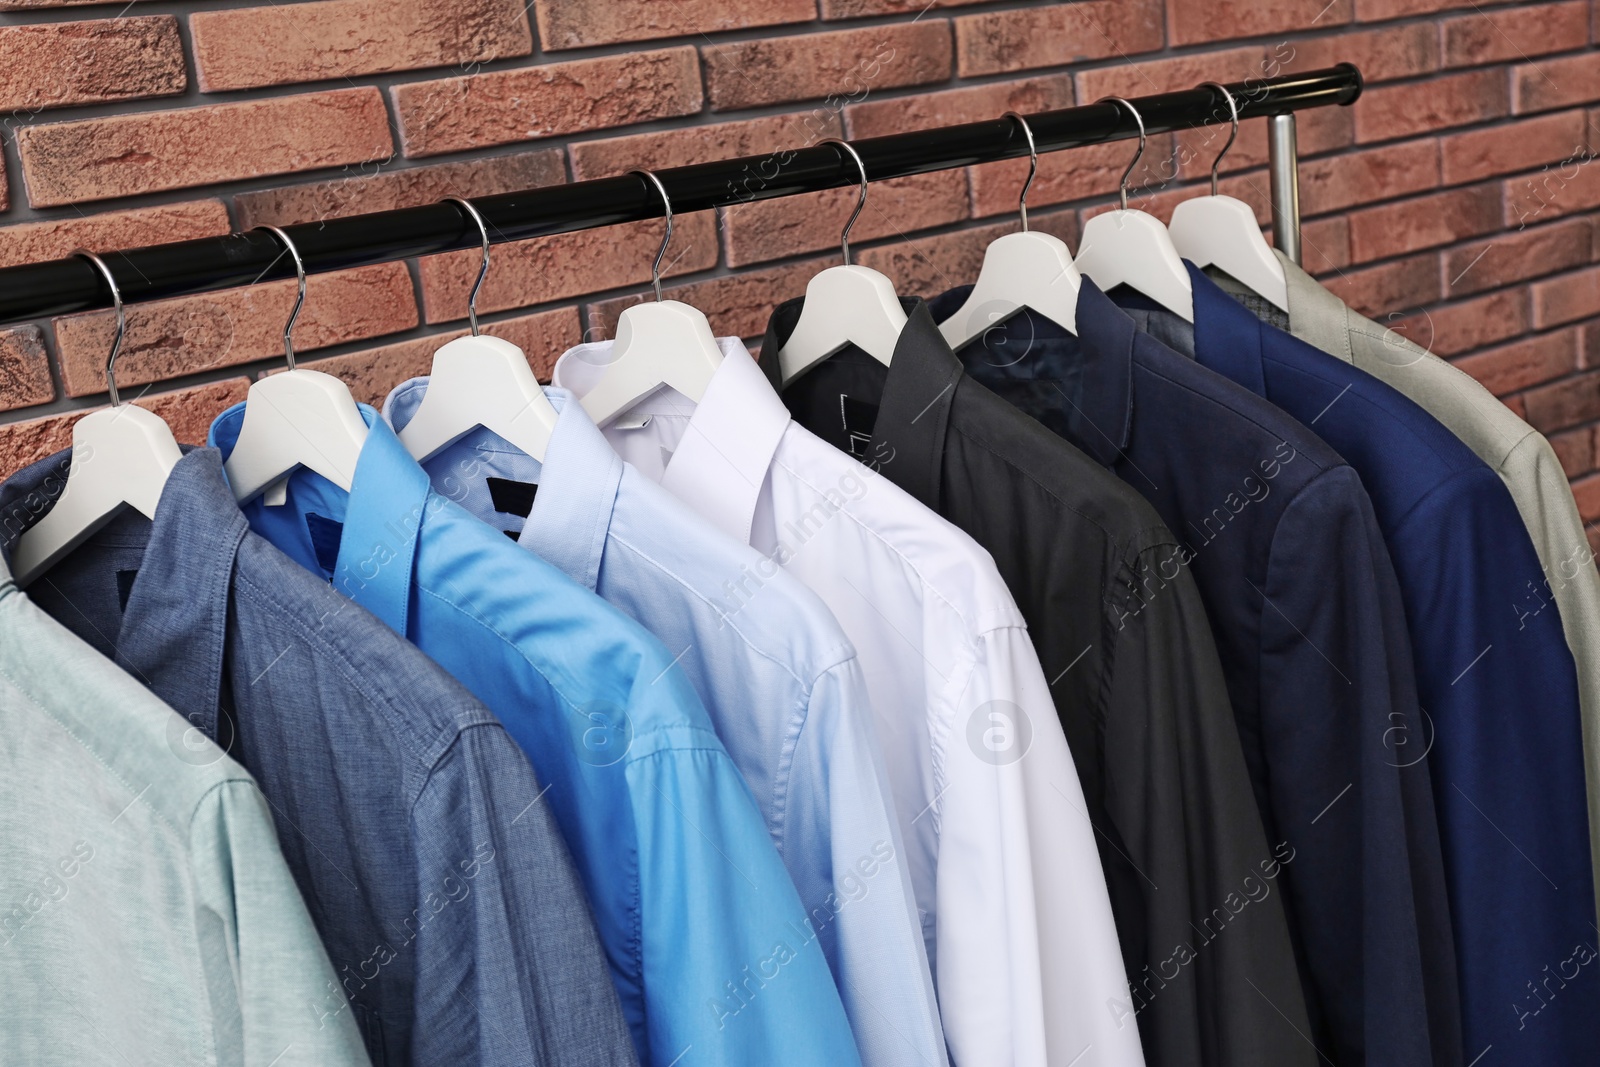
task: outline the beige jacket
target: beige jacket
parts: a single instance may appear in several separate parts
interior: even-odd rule
[[[1600,901],[1600,575],[1564,471],[1550,443],[1473,378],[1405,338],[1356,313],[1280,252],[1287,280],[1290,329],[1295,336],[1378,377],[1433,415],[1500,475],[1508,487],[1531,536],[1545,574],[1545,589],[1529,589],[1527,600],[1514,610],[1529,615],[1545,609],[1553,596],[1578,673],[1589,808],[1591,854],[1595,862],[1597,897]]]

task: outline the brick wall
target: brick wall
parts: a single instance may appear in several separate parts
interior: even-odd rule
[[[0,105],[7,128],[0,188],[0,266],[62,256],[75,247],[130,247],[555,183],[954,122],[1352,61],[1365,71],[1369,89],[1356,107],[1301,113],[1305,264],[1350,302],[1459,363],[1550,437],[1572,477],[1586,519],[1600,518],[1600,165],[1600,0],[1510,4],[1481,0],[1007,0],[532,0],[314,0],[305,3],[185,0],[100,5],[82,0],[0,0]],[[475,251],[315,276],[295,339],[311,365],[341,375],[365,401],[426,366],[440,340],[462,333]],[[132,307],[118,384],[167,416],[182,440],[199,440],[210,417],[276,362],[292,281]],[[758,336],[770,309],[831,261],[853,189],[681,217],[668,272],[675,295],[705,309],[719,332]],[[651,221],[498,247],[480,306],[490,331],[521,344],[542,374],[567,345],[605,335],[646,284],[661,225]],[[889,273],[904,292],[928,295],[975,277],[985,243],[1010,229],[1025,160],[877,183],[855,234],[860,261]],[[75,414],[102,402],[111,313],[99,311],[0,331],[0,474],[67,443]],[[1083,219],[1108,207],[1130,144],[1047,155],[1029,199],[1038,225],[1074,243]],[[1152,138],[1142,175],[1141,205],[1161,215],[1202,187],[1220,130]],[[1225,163],[1224,189],[1267,213],[1264,122],[1249,123]]]

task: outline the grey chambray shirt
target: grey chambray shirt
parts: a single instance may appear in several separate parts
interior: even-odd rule
[[[219,452],[188,449],[168,478],[154,521],[126,510],[29,587],[36,604],[163,699],[199,732],[221,742],[260,782],[294,881],[283,880],[278,893],[293,899],[297,884],[337,973],[295,1001],[304,1022],[353,1018],[375,1063],[398,1065],[633,1065],[635,1059],[585,896],[531,764],[494,715],[413,645],[251,531],[226,484]],[[65,452],[24,469],[0,486],[0,537],[9,545],[53,503],[67,460]],[[112,911],[122,923],[139,919],[124,906]],[[178,718],[172,737],[184,739],[187,726]],[[208,745],[196,759],[222,759]],[[279,995],[257,981],[259,996]]]
[[[251,776],[134,680],[42,612],[15,585],[0,563],[0,1004],[0,1064],[34,1067],[146,1064],[248,1067],[336,1067],[369,1063],[350,1012],[317,1010],[336,986],[334,973],[280,851],[267,805]]]

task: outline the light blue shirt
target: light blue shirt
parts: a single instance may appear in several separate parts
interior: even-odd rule
[[[348,493],[303,467],[289,477],[286,503],[269,507],[260,496],[242,508],[253,529],[410,639],[447,669],[495,713],[534,763],[550,804],[583,879],[635,1046],[645,1067],[769,1064],[859,1064],[849,1025],[819,944],[755,804],[691,687],[669,653],[639,625],[437,492],[375,410],[361,407],[370,429]],[[210,439],[227,456],[237,440],[244,413],[242,403],[220,414]]]
[[[944,1042],[912,888],[856,652],[822,600],[775,562],[721,532],[621,458],[566,389],[547,389],[559,416],[542,464],[490,430],[475,429],[423,463],[436,489],[628,614],[662,640],[699,693],[724,744],[756,798],[832,968],[865,1065],[944,1064]],[[409,424],[429,386],[427,377],[398,385],[385,402],[384,415],[398,431]]]

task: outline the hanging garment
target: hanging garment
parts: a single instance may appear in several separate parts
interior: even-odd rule
[[[633,1057],[580,882],[546,805],[529,808],[542,788],[525,756],[485,707],[411,645],[250,531],[227,486],[216,449],[190,450],[171,471],[154,521],[129,511],[52,568],[35,587],[40,606],[178,710],[198,733],[223,743],[252,769],[272,807],[284,853],[338,973],[338,984],[316,1000],[324,1013],[343,1012],[346,996],[375,1064],[627,1064]],[[0,504],[46,493],[66,452],[28,467],[0,487]]]
[[[618,457],[583,409],[565,390],[550,390],[558,418],[542,464],[488,429],[473,430],[423,463],[435,488],[627,613],[662,640],[697,690],[722,741],[753,793],[829,962],[866,1067],[945,1063],[944,1042],[892,801],[876,742],[863,677],[853,649],[824,604],[795,578],[714,527]],[[401,433],[425,397],[430,379],[417,377],[398,386],[385,401],[384,417]]]
[[[1360,478],[1328,446],[1272,405],[1148,338],[1087,278],[1079,293],[1077,337],[1026,311],[994,327],[957,353],[968,373],[1082,449],[1145,496],[1177,537],[1211,622],[1269,844],[1291,857],[1280,877],[1317,1048],[1334,1061],[1405,1066],[1452,1062],[1460,1028],[1449,1019],[1430,1025],[1433,1000],[1455,1004],[1454,964],[1427,762],[1399,759],[1390,744],[1395,725],[1420,722],[1403,610],[1388,556]],[[959,288],[930,302],[935,319],[966,299]]]
[[[676,392],[659,391],[604,431],[615,450],[723,530],[752,546],[817,591],[849,636],[863,668],[892,787],[953,1063],[1031,1065],[1078,1060],[1078,1067],[1142,1063],[1136,1026],[1119,1026],[1105,1005],[1128,994],[1103,878],[1076,776],[1023,622],[986,552],[902,491],[794,424],[751,356],[736,339],[719,339],[724,357],[698,406]],[[558,360],[553,381],[581,397],[604,369],[577,348]]]
[[[879,472],[966,531],[991,552],[1026,619],[1082,782],[1098,843],[1132,990],[1117,1005],[1119,1020],[1137,1019],[1147,1063],[1278,1067],[1315,1062],[1280,892],[1266,873],[1282,866],[1266,843],[1207,618],[1174,539],[1146,500],[1098,464],[968,376],[939,333],[923,300],[905,300],[908,321],[888,367],[855,348],[836,353],[781,393],[797,422],[845,452],[882,458]],[[761,364],[774,388],[780,389],[775,358],[804,303],[796,299],[777,308],[763,341]],[[1283,1014],[1249,988],[1252,982],[1272,995]]]
[[[1279,252],[1288,285],[1289,310],[1284,328],[1316,348],[1349,362],[1395,388],[1439,421],[1495,471],[1507,485],[1543,567],[1543,582],[1530,581],[1514,610],[1519,620],[1545,612],[1553,598],[1577,669],[1584,738],[1591,859],[1600,896],[1600,572],[1563,468],[1549,442],[1472,377],[1401,336],[1356,313]]]
[[[0,1032],[0,1062],[38,1067],[122,1063],[259,1067],[353,1067],[369,1062],[336,977],[283,859],[265,800],[248,773],[147,690],[28,601],[0,566],[0,875],[0,992],[6,1006]],[[32,501],[11,499],[8,518],[37,513]],[[56,458],[50,469],[58,485],[67,467]]]
[[[859,1059],[821,948],[806,935],[803,910],[750,795],[671,654],[630,619],[429,487],[428,478],[373,409],[361,407],[369,429],[349,493],[303,467],[289,477],[282,506],[257,498],[242,509],[253,528],[295,560],[415,643],[488,705],[534,764],[583,880],[640,1061],[647,1067],[666,1067],[692,1046],[701,1062],[734,1065],[771,1062],[850,1065]],[[244,411],[241,403],[218,415],[210,435],[225,457],[235,442]]]
[[[1504,482],[1428,413],[1380,380],[1259,321],[1198,270],[1190,267],[1197,303],[1191,343],[1197,361],[1269,399],[1309,425],[1353,464],[1369,491],[1399,578],[1416,659],[1418,690],[1432,730],[1432,770],[1459,965],[1466,1061],[1492,1047],[1518,1063],[1600,1063],[1600,1031],[1591,1024],[1600,1006],[1600,969],[1574,966],[1553,1001],[1528,988],[1577,952],[1593,959],[1595,917],[1576,671],[1556,613],[1518,618],[1528,582],[1541,580],[1540,562]]]

